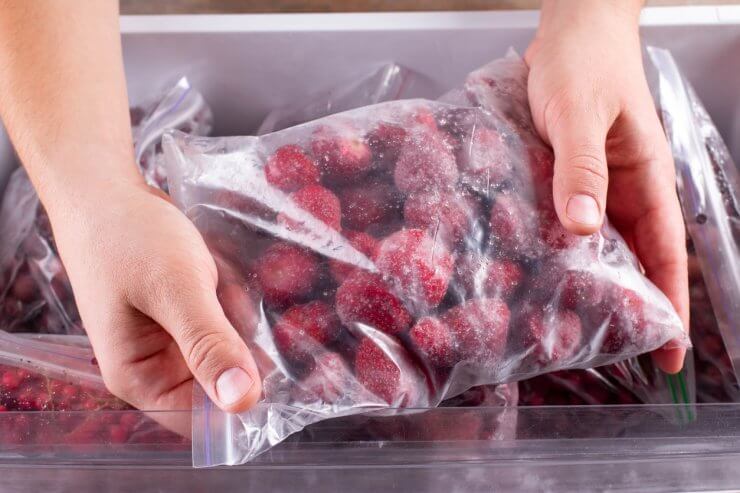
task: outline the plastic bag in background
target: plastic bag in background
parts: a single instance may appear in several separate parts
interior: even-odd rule
[[[509,57],[469,74],[464,93],[468,106],[414,100],[386,103],[344,113],[261,137],[195,138],[178,133],[165,137],[164,144],[172,197],[201,231],[224,275],[219,280],[241,288],[242,311],[255,315],[257,325],[241,330],[256,357],[263,378],[264,398],[250,411],[236,416],[221,413],[205,398],[194,423],[194,463],[198,466],[243,463],[315,421],[386,407],[430,407],[476,386],[510,382],[561,369],[605,365],[655,349],[669,342],[686,347],[689,341],[670,302],[641,274],[633,254],[608,223],[600,233],[586,238],[570,235],[561,227],[553,209],[551,191],[553,155],[533,130],[526,98],[526,67],[521,59]],[[236,310],[227,303],[224,307],[228,315]],[[245,325],[231,317],[235,327]]]
[[[84,334],[70,284],[56,248],[49,220],[24,170],[19,167],[11,177],[0,210],[0,238],[4,239],[0,247],[0,268],[3,276],[0,286],[0,330],[16,332],[34,332],[68,334]],[[166,178],[162,164],[161,137],[165,130],[175,128],[202,136],[211,131],[212,115],[201,94],[191,88],[186,78],[182,78],[147,110],[137,107],[131,109],[135,154],[143,174],[151,185],[166,189]]]
[[[712,366],[701,365],[699,370],[726,368],[720,347],[716,338],[705,339],[701,337],[712,324],[704,323],[713,311],[725,349],[735,370],[734,378],[723,381],[723,387],[730,390],[737,385],[740,360],[740,249],[740,176],[727,148],[708,114],[689,83],[683,76],[669,51],[652,47],[647,50],[659,74],[660,107],[663,121],[672,149],[676,167],[679,196],[693,246],[713,310],[708,305],[704,313],[691,313],[703,322],[696,325],[697,361],[714,361]],[[720,376],[713,369],[710,376],[703,374],[697,378],[703,384]],[[711,393],[701,388],[697,391],[705,398]]]
[[[324,117],[328,115],[374,104],[403,98],[410,85],[413,75],[411,71],[395,63],[389,63],[356,80],[339,85],[323,93],[312,95],[307,102],[294,104],[271,111],[260,126],[256,135],[263,135]]]
[[[165,429],[112,395],[106,390],[91,349],[85,337],[77,336],[55,336],[12,334],[0,331],[0,412],[11,412],[0,419],[0,443],[24,445],[54,443],[97,444],[138,443],[152,443],[155,438],[165,445],[180,446],[187,444],[187,440]],[[28,412],[46,411],[69,412],[61,420],[30,419]]]

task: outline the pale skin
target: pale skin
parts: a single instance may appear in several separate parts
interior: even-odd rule
[[[60,254],[67,270],[81,314],[108,388],[115,394],[141,409],[191,409],[193,377],[220,408],[230,412],[247,410],[261,395],[260,376],[251,353],[223,312],[216,295],[217,273],[215,264],[196,228],[163,194],[147,186],[135,166],[118,27],[118,7],[116,1],[70,2],[63,0],[38,0],[31,2],[0,0],[0,114],[50,217]],[[683,223],[675,191],[672,160],[644,78],[636,21],[643,2],[634,0],[583,2],[576,0],[544,0],[540,30],[525,56],[531,69],[529,89],[534,119],[541,134],[554,146],[556,157],[554,194],[560,221],[575,234],[587,234],[599,229],[606,212],[635,250],[650,278],[665,292],[688,324],[688,285]],[[681,369],[683,350],[658,350],[654,357],[659,366],[670,373]]]

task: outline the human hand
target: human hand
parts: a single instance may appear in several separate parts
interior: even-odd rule
[[[524,56],[530,68],[528,87],[532,115],[538,131],[553,147],[555,154],[553,190],[556,211],[560,220],[567,229],[576,234],[591,234],[601,227],[605,213],[637,255],[650,279],[672,302],[684,324],[688,328],[688,287],[684,224],[675,188],[675,172],[671,154],[652,99],[643,69],[638,24],[641,1],[610,0],[597,2],[544,0],[540,28]],[[655,362],[664,371],[675,374],[682,366],[686,350],[661,348],[653,354]]]
[[[149,410],[191,409],[193,375],[218,407],[231,412],[241,411],[251,406],[261,395],[261,383],[256,365],[243,340],[225,316],[216,294],[217,276],[216,265],[203,240],[191,222],[160,192],[146,186],[143,182],[113,184],[100,191],[88,191],[77,196],[75,205],[52,203],[49,212],[60,253],[70,278],[83,321],[94,349],[105,383],[114,394],[140,409]]]

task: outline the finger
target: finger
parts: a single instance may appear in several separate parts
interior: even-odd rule
[[[199,275],[195,269],[185,270],[180,275],[178,269],[170,269],[166,276],[159,276],[162,280],[155,284],[154,294],[149,296],[137,307],[165,328],[175,341],[181,352],[189,369],[211,399],[222,409],[229,412],[239,412],[247,409],[256,403],[262,393],[258,369],[245,343],[226,317],[218,301],[214,284],[208,275]]]
[[[566,229],[576,234],[591,234],[599,230],[603,221],[608,183],[608,173],[605,149],[606,136],[610,122],[599,116],[599,111],[582,102],[565,103],[562,109],[551,110],[549,121],[546,114],[546,132],[555,152],[555,162],[553,192],[556,211],[561,222]]]

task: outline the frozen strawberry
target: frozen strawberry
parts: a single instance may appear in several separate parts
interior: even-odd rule
[[[455,268],[455,290],[462,290],[461,294],[464,299],[486,297],[500,298],[504,300],[509,300],[523,282],[524,278],[524,273],[520,265],[513,261],[505,259],[492,259],[486,255],[473,252],[467,252],[458,259]]]
[[[422,357],[436,367],[445,368],[452,366],[457,359],[455,352],[455,342],[450,331],[439,319],[427,316],[420,319],[412,328],[409,333],[409,338]]]
[[[276,187],[286,192],[293,192],[310,185],[319,183],[320,179],[320,174],[318,164],[310,157],[297,145],[286,145],[277,149],[273,155],[269,158],[265,166],[264,170],[267,181]]]
[[[38,294],[36,283],[31,275],[27,273],[18,275],[12,287],[11,293],[20,301],[26,303],[32,301]]]
[[[401,300],[396,297],[380,275],[357,270],[338,288],[336,295],[336,307],[339,317],[343,324],[349,327],[356,323],[361,323],[391,335],[400,333],[408,328],[413,321],[411,316]]]
[[[407,134],[406,130],[400,126],[388,123],[381,122],[367,134],[366,139],[373,154],[373,159],[380,169],[391,169],[396,163],[402,146],[406,138]]]
[[[356,182],[369,173],[373,167],[371,150],[354,129],[345,128],[340,131],[326,127],[320,127],[314,132],[311,144],[312,151],[325,175],[327,182],[336,184]]]
[[[317,353],[318,349],[331,343],[337,339],[341,332],[341,324],[334,310],[326,303],[322,301],[314,301],[301,305],[296,305],[288,309],[275,325],[273,330],[276,346],[289,361],[298,364],[306,364],[312,360],[312,355]]]
[[[471,133],[478,125],[478,111],[471,108],[446,108],[438,112],[437,117],[438,128],[450,136],[450,141],[454,151],[458,155],[465,147],[465,142],[469,141]]]
[[[644,347],[650,336],[645,318],[645,308],[643,300],[636,292],[615,284],[607,297],[607,305],[602,307],[602,312],[609,311],[602,347],[602,352],[610,354],[616,354],[636,348]]]
[[[417,229],[406,229],[395,233],[382,240],[376,259],[377,268],[396,288],[401,297],[418,313],[423,313],[439,305],[445,295],[452,274],[454,259],[442,242],[436,241],[425,231]]]
[[[278,222],[293,230],[307,229],[311,230],[310,223],[305,221],[294,209],[297,208],[308,213],[314,218],[322,222],[335,230],[341,230],[341,207],[339,199],[329,190],[319,185],[309,185],[296,192],[290,194],[289,198],[292,206],[279,214],[277,218]]]
[[[331,405],[348,395],[356,384],[351,371],[339,354],[331,352],[325,352],[316,358],[314,368],[297,386],[294,393],[294,397],[298,402],[309,403],[320,400],[322,404]]]
[[[608,285],[604,280],[600,279],[589,271],[577,270],[571,270],[563,271],[555,267],[549,267],[550,271],[550,281],[546,281],[542,286],[542,290],[550,290],[553,296],[557,294],[552,292],[552,286],[558,286],[559,294],[559,305],[567,309],[580,311],[600,306],[604,301],[608,291]]]
[[[498,363],[505,350],[509,323],[510,313],[508,307],[503,301],[493,298],[482,298],[468,301],[447,311],[441,319],[451,331],[457,342],[461,359],[489,366],[493,366]]]
[[[365,233],[345,230],[343,233],[344,237],[348,240],[351,246],[371,260],[376,256],[379,244],[378,240],[371,236]],[[351,264],[332,259],[329,263],[330,272],[334,280],[339,284],[343,283],[358,267]]]
[[[517,329],[514,335],[516,339],[516,345],[522,354],[528,353],[524,360],[530,360],[539,368],[563,364],[579,350],[582,340],[582,328],[580,319],[574,311],[566,310],[544,309],[540,307],[528,306],[519,313],[516,325]]]
[[[487,197],[491,197],[495,191],[501,188],[505,183],[513,178],[515,163],[506,143],[500,133],[483,125],[474,130],[468,147],[464,148],[461,160],[461,181],[475,191]]]
[[[551,150],[544,146],[538,145],[534,145],[527,148],[527,160],[528,182],[535,186],[543,188],[546,186],[551,187],[554,170],[554,156]]]
[[[282,306],[307,298],[312,292],[320,279],[319,263],[315,255],[294,245],[286,243],[276,243],[267,249],[255,263],[255,273],[267,303]]]
[[[436,132],[438,129],[436,118],[430,108],[426,107],[416,108],[410,116],[408,123],[411,126],[421,126],[424,130]]]
[[[402,147],[395,167],[394,176],[396,187],[404,193],[408,193],[452,188],[456,184],[458,177],[457,164],[455,158],[441,133],[437,132],[424,131],[415,133],[409,136]]]
[[[358,346],[355,358],[355,373],[359,382],[370,392],[388,403],[393,403],[401,397],[401,370],[395,362],[370,338],[364,338]]]
[[[399,195],[392,185],[380,182],[374,182],[343,188],[338,192],[342,208],[342,220],[345,227],[359,231],[380,231],[389,223],[394,221],[399,217],[399,213],[401,201]]]
[[[539,216],[537,212],[529,202],[513,194],[498,194],[490,213],[490,229],[491,241],[507,254],[516,257],[535,258],[544,255],[545,251],[543,245],[538,239],[538,232]]]
[[[429,231],[432,236],[441,238],[450,246],[469,244],[480,244],[483,239],[484,231],[479,222],[482,212],[481,204],[473,197],[461,191],[447,190],[433,190],[429,191],[411,193],[405,202],[404,209],[404,217],[407,227],[422,229]]]
[[[540,208],[539,215],[539,237],[550,250],[557,251],[573,248],[585,241],[583,237],[574,234],[567,231],[558,218],[554,209],[546,209]]]
[[[471,441],[484,439],[482,427],[485,413],[473,412],[462,412],[458,410],[451,412],[442,408],[429,410],[414,420],[408,437],[415,440],[436,442],[441,441]]]

